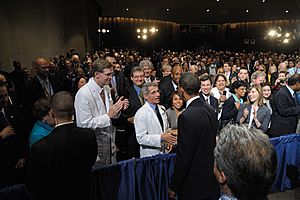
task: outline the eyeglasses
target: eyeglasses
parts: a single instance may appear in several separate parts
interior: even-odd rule
[[[135,79],[142,78],[144,78],[144,75],[137,75],[132,77]]]
[[[108,74],[102,73],[105,75],[111,77],[115,74],[113,72],[111,73],[106,73]]]
[[[160,94],[161,92],[161,90],[156,90],[154,91],[147,93],[153,95],[155,94],[158,93]]]

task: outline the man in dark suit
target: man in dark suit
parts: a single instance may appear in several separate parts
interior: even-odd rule
[[[177,193],[180,200],[181,199],[213,199],[215,194],[217,194],[216,187],[217,187],[217,183],[214,177],[213,171],[214,163],[214,149],[216,141],[217,127],[217,117],[212,107],[201,101],[199,95],[200,81],[197,75],[189,73],[184,73],[180,79],[179,84],[179,91],[186,102],[187,108],[179,117],[178,122],[178,142],[175,166],[171,183],[169,187],[169,196],[174,199]]]
[[[138,158],[140,157],[139,153],[140,149],[139,145],[136,139],[134,126],[133,121],[134,123],[134,116],[138,109],[141,108],[144,103],[143,94],[142,96],[141,89],[142,85],[143,87],[144,81],[144,73],[143,68],[139,67],[134,67],[132,70],[131,75],[131,79],[133,83],[133,85],[129,87],[128,88],[128,97],[126,97],[129,101],[129,108],[124,111],[123,111],[122,115],[126,120],[127,121],[126,128],[126,132],[128,137],[127,142],[127,152],[128,158]]]
[[[202,100],[213,107],[213,108],[217,113],[218,109],[218,99],[211,95],[212,83],[211,77],[208,75],[204,75],[200,77],[200,90],[201,90],[199,94],[201,100]]]
[[[28,151],[28,140],[29,130],[26,126],[22,115],[19,108],[16,104],[10,97],[5,83],[0,80],[0,164],[0,188],[9,186],[14,184],[23,183],[24,179],[24,167],[25,161]]]
[[[43,58],[38,58],[33,64],[37,72],[37,75],[33,78],[25,83],[23,87],[22,94],[22,101],[24,113],[26,114],[26,117],[28,125],[32,127],[34,123],[34,121],[32,111],[32,107],[34,103],[35,102],[42,97],[50,97],[58,91],[60,90],[60,88],[59,83],[55,80],[51,79],[49,76],[50,62],[47,60]]]
[[[273,111],[271,125],[270,132],[272,136],[279,136],[281,135],[295,133],[298,121],[298,116],[300,113],[300,105],[296,104],[295,92],[300,91],[300,74],[293,74],[288,80],[287,85],[282,87],[274,94],[273,101],[273,105],[272,109]]]
[[[75,200],[89,199],[91,169],[96,160],[97,152],[97,145],[94,132],[90,129],[77,127],[75,123],[72,120],[73,110],[73,98],[70,92],[61,91],[55,94],[51,99],[50,103],[55,121],[56,121],[56,125],[52,133],[34,144],[31,148],[27,165],[28,170],[28,174],[26,186],[33,195],[33,199],[37,199],[42,200],[47,199],[77,199]]]
[[[180,65],[177,65],[173,67],[172,72],[170,78],[166,78],[160,83],[159,87],[161,91],[160,100],[160,104],[163,105],[167,110],[170,106],[171,108],[172,99],[171,101],[172,92],[177,91],[178,87],[179,80],[182,74],[182,69]]]

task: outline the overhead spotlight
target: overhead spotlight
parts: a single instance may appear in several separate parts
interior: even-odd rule
[[[279,33],[278,32],[277,37],[281,37],[283,35]]]
[[[290,35],[290,33],[286,33],[285,36],[285,37],[289,37]]]
[[[129,8],[126,8],[126,11],[129,11]]]
[[[101,31],[99,28],[98,30],[99,34]]]
[[[147,35],[143,35],[142,38],[142,39],[146,40],[147,39]]]
[[[288,43],[289,41],[289,39],[285,39],[284,38],[283,43]]]
[[[158,29],[154,30],[157,32],[158,32]]]
[[[265,0],[262,0],[262,3],[265,3]]]
[[[206,12],[209,12],[211,10],[207,9]]]
[[[218,2],[221,0],[216,0]]]
[[[142,37],[139,35],[136,37],[139,39]]]
[[[146,33],[148,32],[146,28],[144,28],[143,31],[143,33],[147,34]]]
[[[276,31],[275,30],[271,30],[268,34],[269,36],[274,37],[276,35]]]
[[[102,33],[106,33],[106,29],[102,29]]]
[[[156,30],[155,27],[153,27],[149,30],[151,33],[155,33]]]
[[[137,33],[140,33],[142,31],[139,29],[137,29]]]
[[[110,32],[107,28],[106,32],[109,33]]]
[[[168,8],[166,9],[167,13],[170,9]]]
[[[289,11],[290,10],[286,10],[285,13],[288,13]]]
[[[247,13],[250,11],[247,9],[246,12]]]

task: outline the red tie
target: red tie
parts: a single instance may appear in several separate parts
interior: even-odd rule
[[[102,89],[102,91],[100,93],[101,98],[106,109],[106,102],[105,104],[106,100],[105,102],[105,96],[104,89]]]

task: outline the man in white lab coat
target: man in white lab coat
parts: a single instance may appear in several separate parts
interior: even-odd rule
[[[149,82],[144,84],[141,91],[145,100],[145,104],[139,109],[135,115],[134,119],[134,123],[136,135],[137,140],[140,145],[140,156],[145,157],[154,155],[165,152],[164,151],[162,143],[165,141],[173,145],[177,142],[177,138],[169,133],[168,130],[169,127],[166,113],[164,107],[158,104],[160,100],[160,91],[156,82]]]

